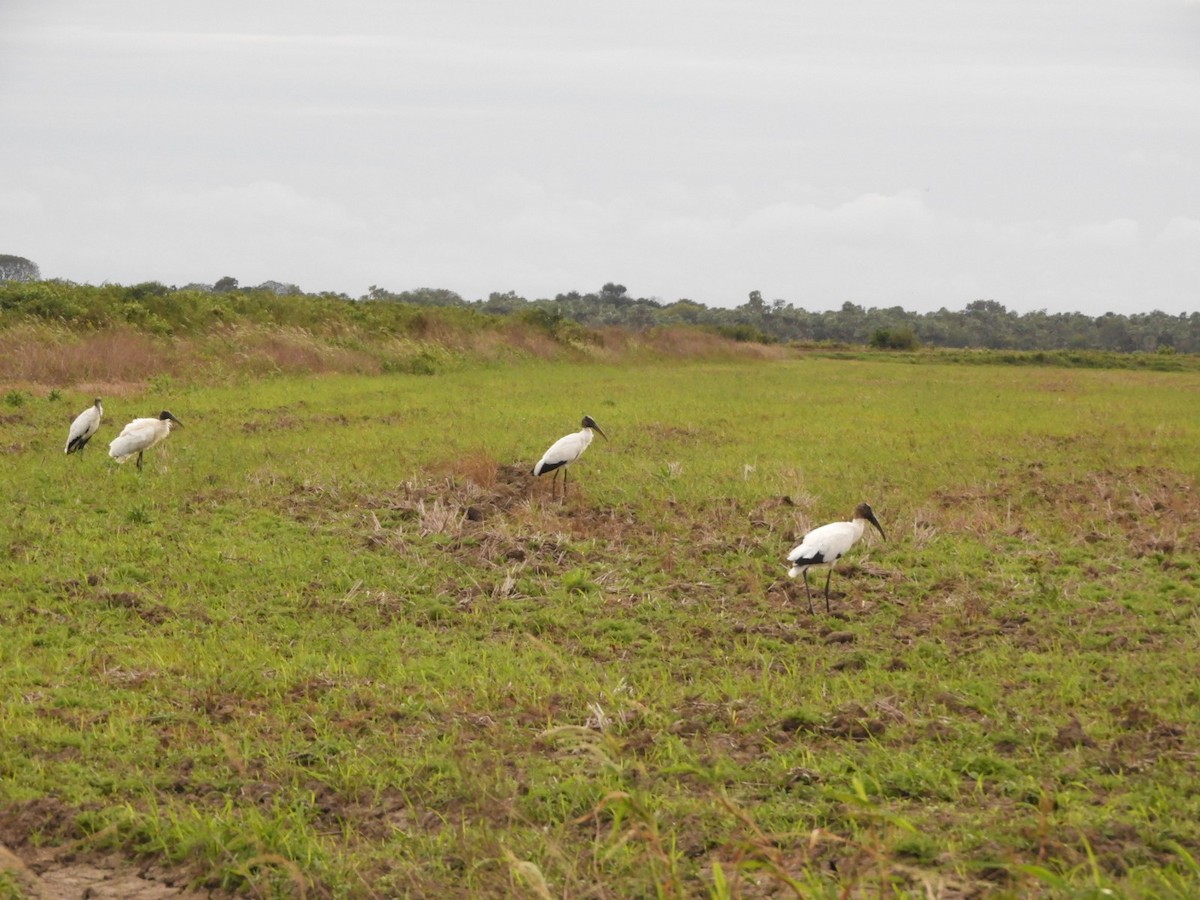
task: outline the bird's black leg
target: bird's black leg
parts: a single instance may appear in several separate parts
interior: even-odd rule
[[[565,501],[567,493],[568,471],[568,467],[563,465],[562,469],[563,475],[563,494],[562,496]]]
[[[136,465],[139,472],[142,468],[142,451],[139,451]]]
[[[811,594],[807,577],[807,568],[802,570],[803,574],[804,583],[806,590],[806,597],[807,597],[810,615],[814,614],[811,598]]]
[[[830,612],[829,595],[829,586],[833,568],[832,565],[827,573],[827,578],[825,588],[825,601],[828,614]]]

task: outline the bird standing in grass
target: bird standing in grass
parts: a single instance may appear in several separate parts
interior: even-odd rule
[[[533,476],[539,476],[549,472],[555,472],[552,482],[552,496],[560,467],[563,473],[563,498],[567,491],[567,466],[579,458],[593,440],[593,431],[598,432],[607,442],[607,436],[591,416],[585,415],[582,420],[580,431],[569,434],[556,441],[545,453],[541,459],[533,468]]]
[[[101,422],[103,410],[100,398],[96,398],[93,405],[81,412],[73,421],[70,427],[65,449],[66,454],[78,451],[82,451],[90,439],[97,431]]]
[[[183,428],[183,423],[167,410],[163,410],[157,417],[139,418],[128,423],[119,435],[110,444],[109,455],[119,463],[123,463],[136,453],[138,470],[142,469],[142,456],[143,452],[166,438],[170,434],[172,422]]]
[[[790,578],[803,573],[810,614],[813,610],[810,590],[807,575],[808,568],[818,565],[829,565],[825,588],[825,602],[829,613],[829,585],[834,565],[861,537],[868,522],[872,524],[886,540],[886,536],[871,507],[865,503],[859,503],[850,521],[835,522],[818,527],[805,534],[800,544],[788,554],[787,561],[790,566],[788,573]]]

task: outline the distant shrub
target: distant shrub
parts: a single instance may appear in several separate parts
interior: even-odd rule
[[[433,375],[437,373],[437,361],[433,354],[424,350],[409,359],[400,361],[392,370],[417,375]]]
[[[550,309],[543,307],[534,307],[516,313],[516,319],[523,323],[553,334],[558,325],[563,321],[563,314],[556,309]]]
[[[50,282],[14,282],[0,284],[0,309],[43,319],[78,320],[86,311],[81,295],[76,291],[67,289],[62,283]]]
[[[774,343],[775,339],[767,335],[759,329],[749,324],[740,323],[738,324],[710,326],[709,330],[721,336],[737,342]]]
[[[887,350],[914,350],[919,348],[920,343],[912,327],[906,326],[894,329],[884,328],[877,329],[872,335],[868,345],[874,349]]]

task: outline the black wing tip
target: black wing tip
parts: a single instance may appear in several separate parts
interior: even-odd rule
[[[826,560],[823,553],[817,553],[795,559],[790,562],[791,567],[802,567],[825,564]]]

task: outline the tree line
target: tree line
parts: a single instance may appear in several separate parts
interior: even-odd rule
[[[847,301],[837,310],[809,311],[782,300],[764,301],[759,291],[750,292],[747,302],[732,308],[711,307],[685,298],[667,304],[656,299],[632,297],[623,285],[608,282],[597,293],[561,293],[550,299],[529,300],[511,292],[490,294],[486,300],[467,301],[451,291],[427,289],[394,293],[372,286],[364,299],[426,305],[454,305],[474,308],[490,314],[542,314],[551,320],[564,319],[589,327],[613,325],[640,330],[655,327],[685,325],[708,327],[737,340],[867,345],[882,349],[915,349],[919,346],[1024,350],[1102,350],[1120,352],[1200,353],[1200,313],[1173,315],[1158,311],[1128,315],[1109,313],[1095,317],[1079,313],[1049,313],[1043,310],[1020,314],[993,300],[974,300],[958,311],[910,312],[901,307],[869,308]]]
[[[1200,312],[1172,315],[1157,310],[1132,315],[1034,312],[1020,314],[993,300],[971,300],[963,309],[918,313],[898,307],[865,307],[848,301],[835,310],[810,311],[780,299],[766,302],[759,291],[751,291],[746,302],[730,308],[709,306],[686,298],[670,302],[631,295],[625,286],[611,281],[592,293],[569,292],[532,300],[511,292],[492,292],[486,299],[468,300],[450,289],[424,288],[395,292],[373,285],[361,298],[339,293],[306,293],[296,285],[272,281],[245,288],[227,275],[210,284],[192,283],[179,288],[152,282],[130,285],[82,285],[60,280],[41,281],[36,265],[21,257],[0,256],[0,316],[26,315],[95,327],[124,323],[158,332],[201,327],[218,322],[236,320],[309,326],[353,318],[360,322],[409,320],[412,315],[380,316],[384,306],[454,310],[488,319],[510,317],[552,331],[570,324],[590,328],[611,326],[631,330],[685,326],[707,329],[737,341],[869,346],[881,349],[910,350],[922,347],[1039,351],[1099,350],[1123,353],[1200,353]]]

